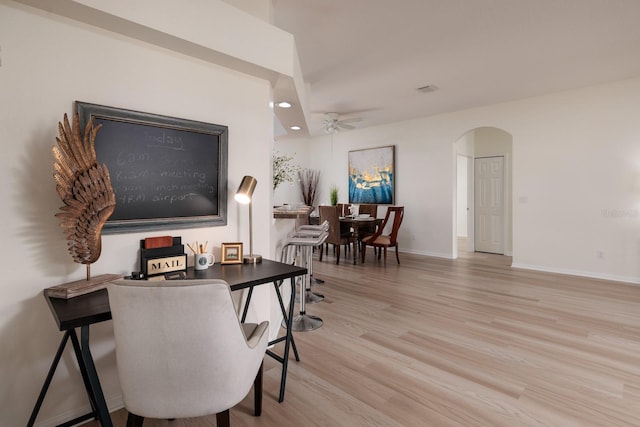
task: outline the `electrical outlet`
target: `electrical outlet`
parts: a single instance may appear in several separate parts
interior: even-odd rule
[[[605,258],[604,253],[603,251],[599,250],[597,252],[597,258],[599,259],[603,259]]]

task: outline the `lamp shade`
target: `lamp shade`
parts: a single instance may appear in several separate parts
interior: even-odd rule
[[[247,204],[251,202],[252,195],[257,185],[257,181],[254,177],[250,176],[244,176],[238,189],[235,195],[235,200],[240,203]]]

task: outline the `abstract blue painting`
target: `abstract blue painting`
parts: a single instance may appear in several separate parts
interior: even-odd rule
[[[349,170],[349,203],[359,204],[393,204],[394,200],[395,167],[394,164],[394,146],[385,146],[376,148],[357,150],[348,152]]]

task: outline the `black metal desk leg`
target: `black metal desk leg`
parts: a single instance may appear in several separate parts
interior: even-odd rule
[[[283,316],[283,325],[286,329],[289,323],[288,319],[289,315],[287,314],[279,287],[279,283],[274,282],[274,286],[275,290],[278,300],[281,312]],[[299,355],[297,349],[293,335],[291,335],[291,344],[294,354],[296,361],[300,361]],[[287,337],[285,334],[285,340]]]
[[[97,403],[93,394],[89,377],[82,355],[82,349],[76,333],[74,328],[68,331],[69,332],[73,347],[79,367],[84,384],[86,392],[91,404],[92,411],[90,414],[92,418],[97,418]]]
[[[285,341],[284,356],[282,372],[281,385],[279,398],[279,402],[284,402],[284,397],[285,389],[289,355],[289,350],[293,335],[292,334],[292,323],[294,315],[294,311],[296,287],[296,283],[295,277],[290,277],[291,289],[291,293],[289,305],[289,313],[287,317],[286,339]]]
[[[96,403],[97,417],[103,427],[113,427],[112,423],[104,397],[103,393],[97,374],[89,346],[89,325],[85,325],[81,327],[81,343],[82,363],[84,363],[92,393],[93,399]]]
[[[248,308],[249,308],[253,291],[253,287],[249,287],[248,294],[244,305],[243,312],[241,318],[241,323],[245,323],[248,312]]]
[[[69,331],[66,331],[59,345],[58,349],[46,378],[31,415],[27,425],[27,427],[32,427],[34,424],[42,404],[51,382],[56,369],[62,355],[70,334]]]

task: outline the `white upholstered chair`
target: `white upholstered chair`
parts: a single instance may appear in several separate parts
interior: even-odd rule
[[[255,383],[255,414],[260,416],[262,399],[262,364],[268,342],[268,321],[257,324],[241,324],[238,319],[227,283],[221,280],[183,280],[161,281],[117,280],[107,286],[113,321],[117,364],[125,407],[129,413],[127,426],[141,426],[145,417],[167,419],[195,417],[216,414],[218,426],[229,426],[229,409],[242,401]]]

